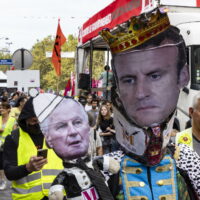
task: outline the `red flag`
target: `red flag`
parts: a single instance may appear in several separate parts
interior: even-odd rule
[[[60,76],[61,74],[61,47],[66,41],[66,39],[62,32],[60,25],[60,20],[59,18],[58,23],[57,32],[55,41],[52,55],[52,62],[54,66],[57,76]]]
[[[64,96],[67,96],[69,91],[71,90],[71,83],[70,78],[67,82],[64,93]]]

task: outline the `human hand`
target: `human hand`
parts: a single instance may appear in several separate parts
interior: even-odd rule
[[[109,127],[107,127],[106,130],[109,131],[112,129]]]
[[[29,161],[30,162],[26,164],[26,168],[29,172],[38,171],[42,169],[45,164],[47,164],[47,159],[42,157],[32,156]]]

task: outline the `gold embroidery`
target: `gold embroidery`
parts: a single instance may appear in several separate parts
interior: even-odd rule
[[[159,196],[159,200],[172,200],[176,199],[176,196],[173,194],[169,195],[163,195]]]
[[[142,173],[142,169],[141,168],[131,167],[124,167],[124,171],[125,173],[134,174],[141,174]]]
[[[172,168],[172,164],[168,164],[163,166],[159,166],[156,168],[156,172],[163,172],[172,170],[173,166]]]
[[[176,160],[179,160],[180,154],[180,148],[181,147],[177,146],[176,147],[174,155],[174,159]]]

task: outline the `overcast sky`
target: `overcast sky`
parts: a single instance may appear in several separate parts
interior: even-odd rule
[[[74,34],[78,35],[78,28],[90,17],[102,9],[114,0],[0,0],[0,50],[4,48],[8,48],[10,46],[11,53],[20,48],[24,48],[29,49],[36,43],[37,39],[41,40],[49,35],[55,36],[57,27],[58,19],[60,16],[61,22],[60,22],[63,33],[66,37],[70,34]],[[9,40],[5,40],[5,38],[9,38]]]

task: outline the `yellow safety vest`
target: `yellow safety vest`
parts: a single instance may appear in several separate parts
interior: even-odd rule
[[[44,196],[48,196],[49,189],[53,181],[58,174],[59,173],[63,170],[63,167],[62,160],[58,157],[57,156],[52,149],[48,149],[48,154],[47,158],[48,162],[40,171],[35,171],[24,177],[18,180],[14,181],[12,181],[12,199],[15,200],[23,199],[26,200],[39,200],[43,198]],[[37,149],[28,133],[25,132],[21,129],[18,130],[20,131],[19,138],[19,142],[17,152],[17,156],[18,166],[23,165],[29,162],[31,156],[37,155]],[[44,140],[43,149],[47,148]]]
[[[3,144],[5,141],[6,136],[10,134],[11,134],[11,133],[13,129],[14,123],[15,125],[16,119],[13,117],[9,117],[7,123],[6,121],[6,125],[3,132],[1,133],[0,134],[0,139]],[[2,130],[2,116],[0,116],[0,127]]]
[[[11,108],[11,110],[9,116],[10,114],[10,116],[15,118],[17,120],[20,113],[20,111],[18,107],[15,107]]]
[[[187,145],[193,149],[193,141],[192,132],[192,128],[189,128],[185,130],[176,134],[176,145],[179,144],[185,144]]]

